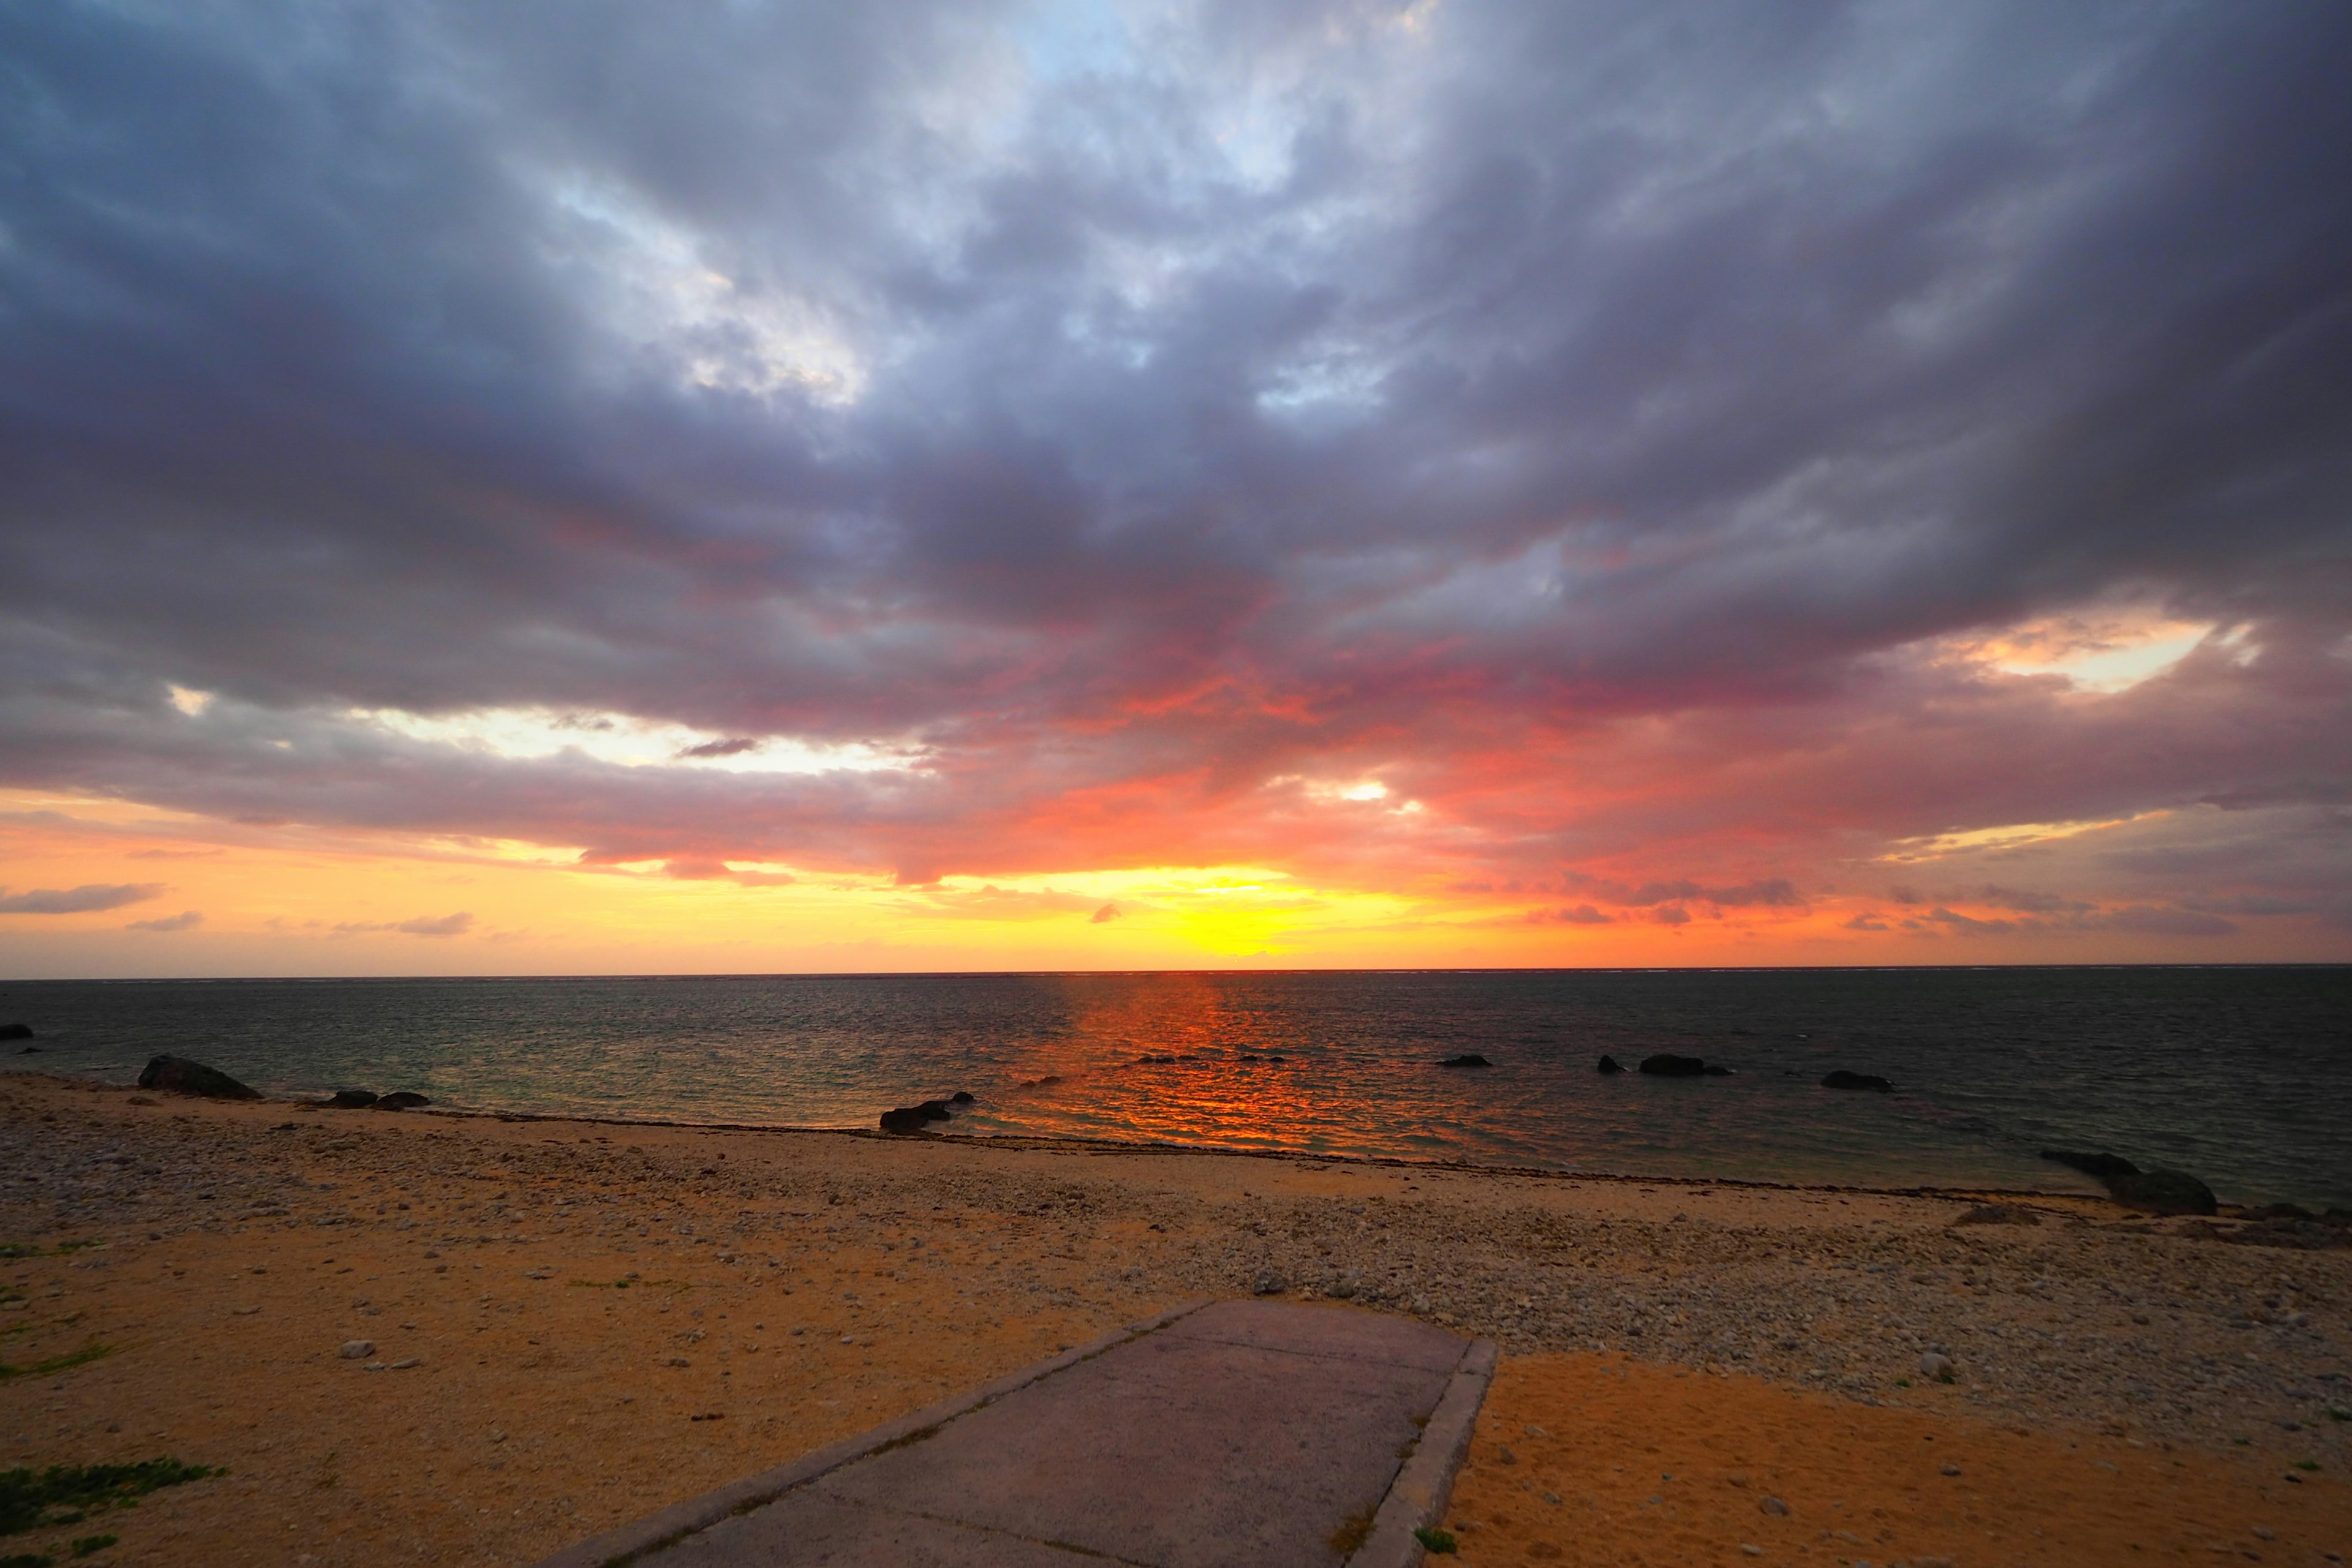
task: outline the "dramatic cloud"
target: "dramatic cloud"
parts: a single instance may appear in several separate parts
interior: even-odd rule
[[[0,11],[0,784],[39,811],[122,801],[233,836],[340,834],[380,855],[472,851],[660,879],[681,899],[872,878],[897,908],[1022,921],[1114,908],[1084,874],[1246,865],[1411,902],[1417,914],[1570,943],[1627,932],[1831,931],[1853,946],[1953,938],[2336,944],[2352,910],[2352,13],[2337,6],[1864,3],[1076,5],[575,6],[556,29],[528,11],[405,0],[288,15],[269,3],[131,4]],[[344,934],[434,931],[316,915]]]
[[[10,896],[0,887],[0,914],[62,915],[108,910],[158,897],[164,889],[161,884],[87,884],[68,889],[34,889]]]

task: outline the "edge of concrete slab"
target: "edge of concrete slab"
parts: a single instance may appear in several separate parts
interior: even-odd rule
[[[931,1430],[1042,1379],[1167,1325],[1211,1303],[1205,1297],[1181,1303],[1141,1321],[1122,1327],[975,1389],[960,1394],[780,1466],[661,1510],[656,1513],[581,1542],[542,1560],[535,1568],[620,1568],[731,1516],[769,1503],[788,1490],[876,1452],[928,1436]]]
[[[1424,1549],[1415,1532],[1440,1521],[1455,1476],[1470,1444],[1476,1418],[1497,1363],[1498,1348],[1493,1341],[1478,1340],[1468,1345],[1421,1436],[1376,1512],[1363,1545],[1348,1559],[1346,1568],[1412,1568],[1423,1562]]]

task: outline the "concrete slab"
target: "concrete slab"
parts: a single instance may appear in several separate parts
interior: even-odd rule
[[[754,1478],[551,1559],[544,1567],[797,1568],[803,1564],[937,1564],[940,1568],[1073,1568],[1080,1562],[1163,1568],[1407,1566],[1420,1555],[1411,1531],[1440,1512],[1494,1363],[1493,1350],[1417,1322],[1360,1311],[1255,1300],[1192,1304],[761,1478]]]

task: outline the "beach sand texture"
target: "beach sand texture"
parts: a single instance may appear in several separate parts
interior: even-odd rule
[[[117,1563],[517,1563],[856,1432],[1191,1297],[1281,1293],[1412,1315],[1501,1342],[1506,1353],[1450,1512],[1465,1563],[1584,1563],[2320,1561],[2352,1551],[2347,1457],[2352,1253],[2234,1246],[2087,1199],[2034,1199],[2040,1226],[1953,1226],[1972,1198],[1612,1180],[1061,1144],[606,1125],[203,1102],[16,1076],[0,1081],[0,1240],[41,1250],[0,1265],[1,1465],[36,1467],[173,1456],[229,1473],[150,1494],[138,1507],[0,1542],[63,1558],[67,1541],[103,1530],[121,1537],[97,1562]],[[1927,1384],[1916,1363],[1933,1347],[1956,1358],[1954,1384]]]

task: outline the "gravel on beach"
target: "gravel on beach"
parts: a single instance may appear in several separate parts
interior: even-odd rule
[[[80,1462],[204,1430],[257,1491],[328,1478],[348,1505],[363,1453],[390,1518],[375,1532],[289,1522],[318,1562],[365,1561],[368,1542],[447,1542],[461,1524],[480,1562],[513,1562],[962,1387],[1181,1299],[1272,1291],[1413,1315],[1500,1342],[1507,1356],[1605,1350],[1664,1366],[1746,1374],[1845,1399],[2210,1448],[2274,1447],[2340,1485],[2352,1399],[2352,1250],[2231,1244],[2234,1224],[2135,1217],[2096,1199],[2006,1195],[2037,1223],[1955,1223],[1992,1194],[1801,1190],[1003,1141],[651,1127],[180,1101],[16,1074],[0,1085],[0,1331],[18,1332],[0,1359],[43,1364],[88,1342],[108,1352],[57,1375],[0,1381],[9,1465]],[[402,1444],[352,1434],[322,1471],[306,1429],[343,1417],[296,1386],[373,1370],[386,1389],[464,1379],[477,1405],[520,1401],[509,1425],[541,1436],[446,1452],[447,1416],[404,1412]],[[696,1416],[694,1458],[667,1464],[618,1459],[656,1405]],[[186,1531],[226,1544],[263,1525],[188,1501]],[[225,1374],[185,1363],[207,1351],[244,1362],[234,1386],[257,1420],[224,1415]],[[536,1490],[492,1475],[530,1450]],[[586,1458],[549,1458],[567,1423]],[[656,1372],[682,1383],[625,1409]]]

